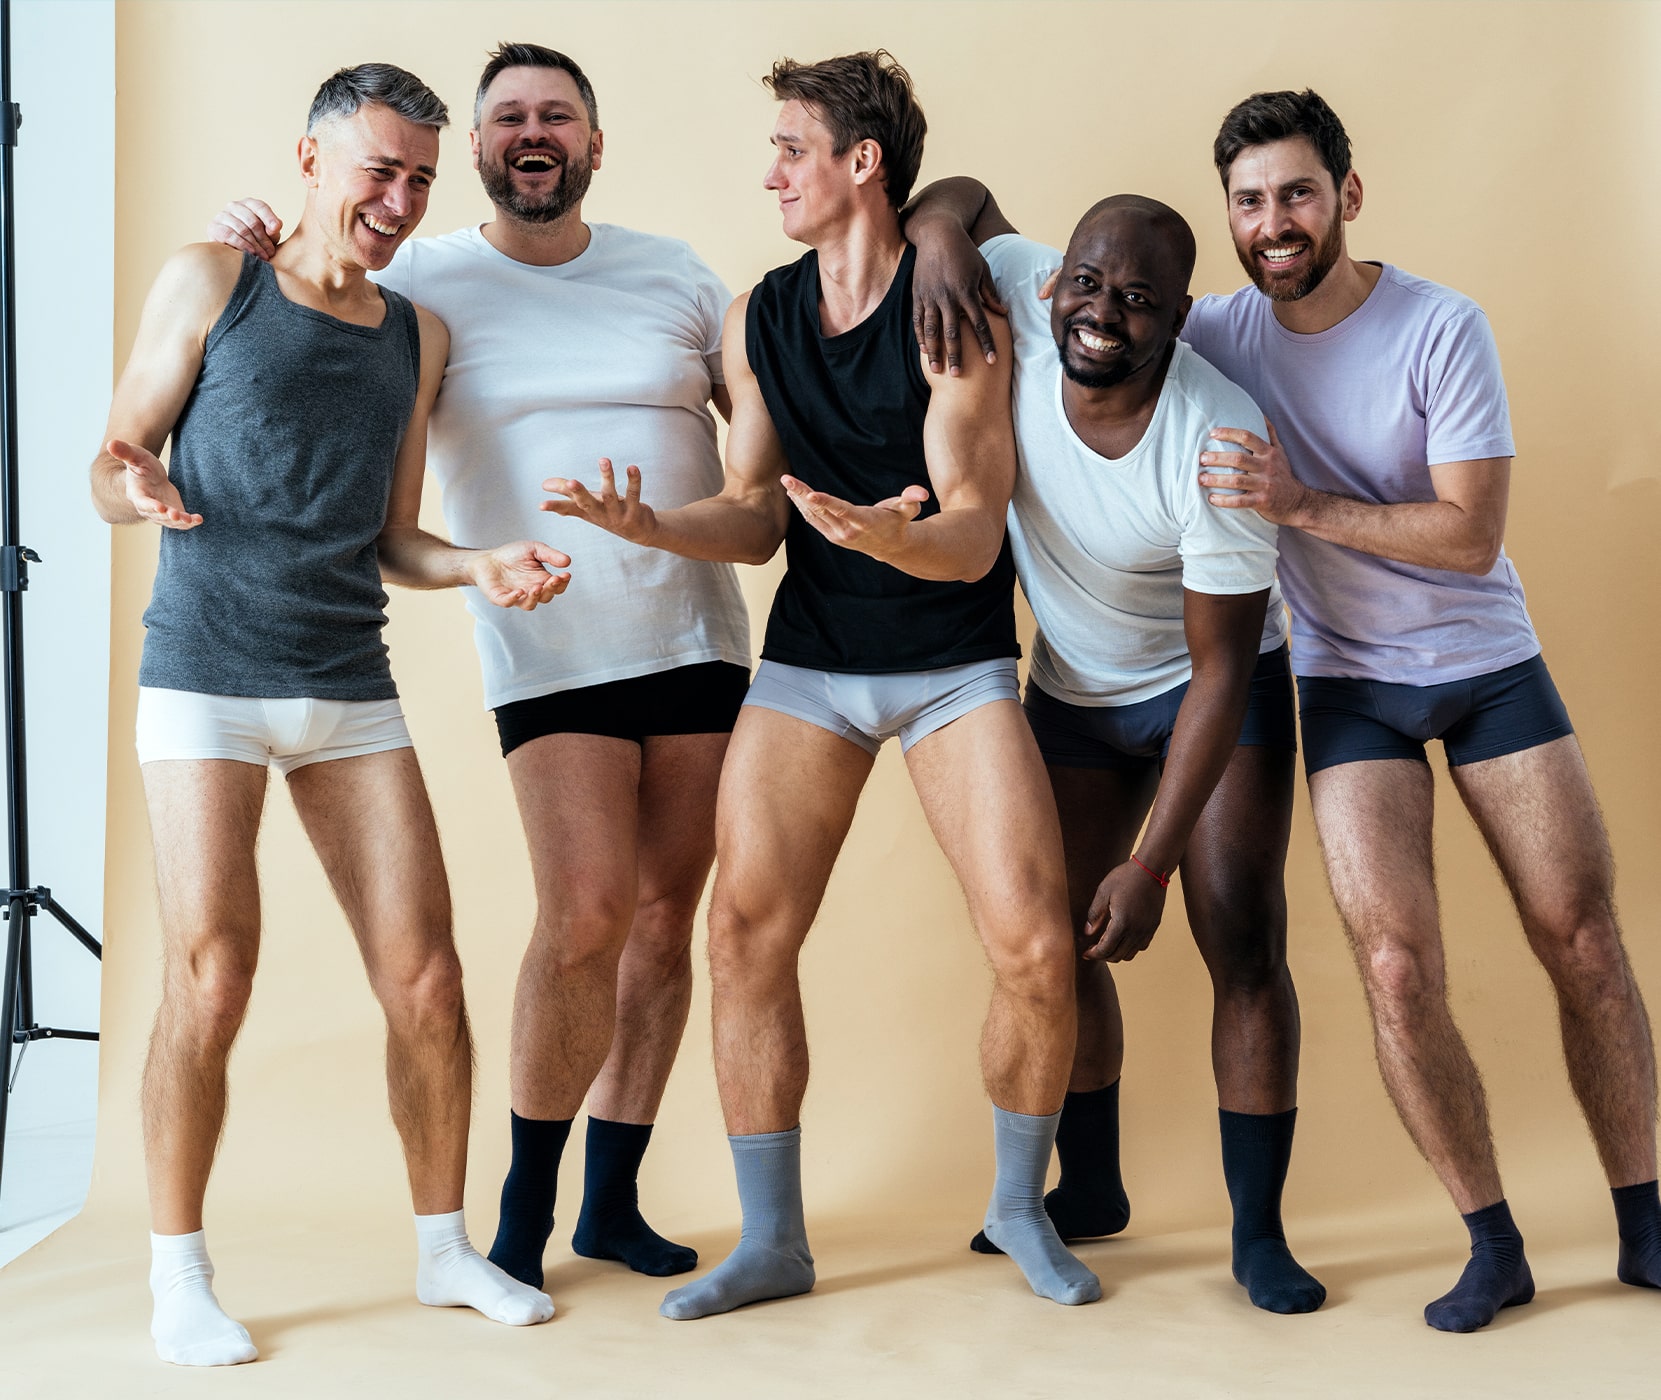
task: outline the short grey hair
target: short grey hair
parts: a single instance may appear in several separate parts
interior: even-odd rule
[[[447,106],[434,92],[411,73],[394,65],[382,63],[367,63],[339,70],[324,82],[315,96],[308,115],[306,133],[313,136],[321,123],[339,117],[350,117],[367,104],[381,104],[414,124],[440,129],[450,124]]]

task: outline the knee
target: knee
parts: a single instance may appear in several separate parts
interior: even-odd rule
[[[205,1047],[228,1051],[243,1022],[252,988],[255,957],[225,944],[209,944],[197,947],[170,969],[166,982],[166,1002],[174,1017],[190,1028],[191,1039]]]
[[[1290,976],[1286,960],[1284,926],[1247,918],[1239,921],[1228,920],[1225,927],[1215,930],[1210,946],[1213,950],[1207,959],[1215,991],[1219,997],[1255,1001],[1282,994],[1290,985]]]
[[[635,915],[632,892],[592,888],[565,892],[560,898],[540,901],[534,938],[542,945],[549,963],[549,974],[554,977],[576,975],[599,966],[614,969]]]
[[[1588,897],[1571,903],[1550,920],[1529,923],[1528,932],[1530,944],[1555,984],[1560,987],[1581,986],[1602,986],[1627,978],[1628,964],[1614,914],[1607,897]]]
[[[1394,1024],[1414,1021],[1426,1008],[1445,1001],[1445,981],[1440,959],[1410,944],[1387,940],[1373,947],[1362,962],[1362,972],[1376,1021]]]
[[[1046,1005],[1072,1006],[1076,996],[1075,952],[1068,931],[1063,927],[1056,931],[1030,931],[1017,938],[995,942],[988,948],[994,976],[1001,990],[1023,1000]]]
[[[406,1033],[448,1033],[463,1015],[462,968],[454,948],[445,948],[431,953],[406,967],[383,973],[375,978],[375,990],[390,1023]]]
[[[709,918],[708,957],[713,991],[717,996],[793,974],[801,943],[782,914],[735,898],[718,888],[712,901]]]
[[[647,894],[638,906],[629,938],[630,959],[659,978],[667,978],[690,973],[690,948],[698,898],[672,892],[657,895]]]

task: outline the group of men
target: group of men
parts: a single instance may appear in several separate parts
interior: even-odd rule
[[[351,924],[388,1022],[388,1086],[416,1207],[419,1299],[525,1325],[553,1315],[541,1281],[560,1159],[578,1108],[590,1106],[576,1252],[663,1277],[695,1268],[695,1252],[656,1235],[637,1210],[636,1176],[689,1010],[692,915],[715,860],[709,931],[716,1069],[744,1217],[737,1249],[662,1303],[664,1316],[690,1319],[813,1288],[801,1190],[800,1112],[809,1068],[796,963],[880,744],[897,734],[929,823],[961,882],[994,976],[982,1047],[997,1169],[977,1251],[1009,1254],[1037,1294],[1072,1305],[1100,1297],[1097,1277],[1065,1246],[1125,1229],[1131,1211],[1117,1165],[1122,1023],[1110,966],[1148,947],[1175,871],[1214,988],[1213,1053],[1236,1277],[1259,1308],[1305,1313],[1326,1291],[1288,1250],[1279,1211],[1295,1125],[1300,1022],[1287,960],[1283,872],[1294,788],[1296,672],[1310,790],[1333,891],[1367,988],[1386,1087],[1471,1229],[1471,1263],[1426,1321],[1470,1331],[1534,1290],[1494,1163],[1479,1078],[1447,1009],[1431,859],[1429,738],[1439,738],[1558,994],[1568,1066],[1614,1192],[1624,1281],[1661,1286],[1652,1040],[1613,916],[1609,851],[1583,764],[1500,544],[1512,443],[1495,347],[1481,310],[1459,294],[1346,253],[1362,192],[1339,120],[1315,93],[1257,93],[1228,114],[1214,150],[1236,249],[1254,285],[1192,303],[1193,232],[1166,204],[1119,194],[1086,212],[1064,253],[1019,237],[982,185],[949,179],[912,196],[927,126],[906,72],[882,51],[773,67],[775,158],[765,180],[804,256],[735,300],[686,244],[582,219],[603,144],[594,90],[573,59],[533,44],[495,52],[479,83],[469,145],[495,217],[479,227],[409,243],[435,172],[444,103],[388,64],[343,70],[323,85],[299,147],[306,210],[291,237],[258,200],[232,205],[157,278],[92,473],[101,514],[165,531],[140,680],[139,747],[157,854],[166,970],[144,1089],[157,1352],[182,1365],[250,1361],[255,1344],[214,1298],[201,1211],[259,940],[254,848],[269,765],[279,767]],[[473,1251],[461,1215],[471,1055],[437,835],[381,644],[386,578],[409,587],[463,586],[536,880],[537,916],[515,994],[510,1165],[489,1259]],[[733,563],[763,561],[787,550],[756,677]],[[1023,702],[1012,603],[1017,574],[1039,625]],[[418,528],[422,472],[431,462],[455,546]],[[601,459],[598,483],[547,475],[556,461]],[[578,633],[585,597],[629,625]],[[724,470],[710,407],[729,421]]]

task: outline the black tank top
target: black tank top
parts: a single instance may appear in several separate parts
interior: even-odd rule
[[[923,428],[930,392],[917,352],[910,316],[914,250],[909,244],[881,306],[857,326],[837,336],[821,335],[817,253],[769,273],[751,294],[746,319],[747,355],[793,474],[813,488],[865,506],[899,494],[908,484],[929,487]],[[1012,605],[1014,569],[1007,535],[992,570],[976,583],[925,580],[825,539],[792,508],[786,536],[787,571],[774,597],[762,655],[767,660],[832,672],[871,674],[934,670],[981,660],[1018,657]],[[931,490],[922,518],[940,510]]]

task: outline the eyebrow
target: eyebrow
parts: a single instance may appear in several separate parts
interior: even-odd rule
[[[1117,285],[1127,289],[1141,289],[1154,292],[1158,291],[1156,284],[1140,276],[1133,276]],[[1101,268],[1095,264],[1084,259],[1079,259],[1072,265],[1076,270],[1085,271],[1100,277],[1104,275]]]
[[[489,110],[489,115],[493,117],[507,111],[512,111],[530,108],[543,108],[550,107],[574,114],[580,110],[578,104],[562,98],[548,98],[538,102],[531,102],[516,98],[505,98],[493,104]]]
[[[369,163],[402,170],[407,168],[406,162],[397,157],[388,155],[368,156]],[[430,178],[436,178],[436,168],[428,165],[418,164],[415,168],[418,172],[426,175]]]
[[[799,145],[803,143],[802,136],[781,132],[775,132],[769,137],[770,143],[774,145],[787,144]]]
[[[1300,174],[1280,182],[1277,188],[1282,191],[1300,185],[1313,185],[1318,183],[1318,177],[1312,174]],[[1230,198],[1246,195],[1259,195],[1263,192],[1258,186],[1242,186],[1230,190]]]

